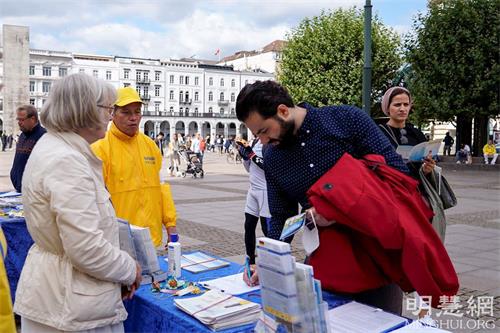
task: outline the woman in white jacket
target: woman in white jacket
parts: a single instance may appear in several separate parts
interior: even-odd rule
[[[121,297],[131,297],[140,283],[140,266],[125,252],[120,250],[115,213],[102,178],[102,163],[92,152],[90,144],[104,137],[115,97],[115,91],[112,86],[84,74],[73,74],[56,82],[41,112],[41,121],[49,132],[40,139],[30,155],[23,177],[23,202],[27,227],[35,243],[31,248],[22,271],[17,290],[14,311],[21,316],[21,332],[50,332],[69,331],[92,332],[123,332],[123,322],[127,316]]]

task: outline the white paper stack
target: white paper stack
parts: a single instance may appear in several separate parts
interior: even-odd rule
[[[354,301],[329,310],[328,315],[328,320],[334,333],[374,333],[389,332],[406,325],[407,319],[364,304],[358,303]]]
[[[237,297],[232,295],[220,292],[216,290],[210,290],[200,296],[190,298],[178,299],[174,299],[174,304],[183,311],[191,315],[213,330],[226,329],[252,323],[258,320],[260,309],[260,305]]]

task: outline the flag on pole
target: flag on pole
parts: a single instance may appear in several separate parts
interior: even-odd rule
[[[220,53],[220,49],[218,48],[217,50],[216,48],[215,55],[219,55]]]

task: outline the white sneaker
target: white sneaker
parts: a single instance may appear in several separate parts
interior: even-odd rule
[[[461,164],[461,162],[459,161],[457,161],[456,164]]]

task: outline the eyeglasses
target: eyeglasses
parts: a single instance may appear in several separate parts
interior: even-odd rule
[[[407,132],[406,129],[402,128],[401,130],[400,128],[400,141],[402,145],[408,144]]]
[[[101,105],[98,104],[97,106],[101,108],[103,108],[107,110],[110,114],[114,111],[114,107],[113,106],[109,106]]]

